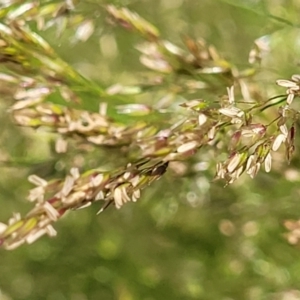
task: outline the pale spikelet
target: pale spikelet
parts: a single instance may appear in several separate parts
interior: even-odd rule
[[[104,117],[107,115],[107,103],[105,102],[101,102],[99,105],[99,114]]]
[[[47,233],[46,229],[42,228],[38,228],[31,232],[30,233],[26,238],[26,243],[31,244],[41,237],[45,234]]]
[[[99,191],[96,195],[95,197],[95,201],[102,200],[104,200],[105,196],[103,191]]]
[[[259,162],[257,162],[253,167],[248,170],[251,170],[251,172],[249,172],[249,174],[252,179],[256,176],[261,166],[261,163]]]
[[[18,79],[15,77],[4,73],[0,73],[0,79],[2,82],[17,83],[18,83]],[[1,47],[3,47],[3,45],[1,45],[1,43],[3,43],[4,42],[5,43],[2,39],[0,42],[0,46]]]
[[[41,104],[43,105],[39,105],[35,107],[36,111],[42,114],[47,115],[52,115],[53,113],[53,107],[49,106],[46,104]]]
[[[230,178],[231,177],[229,181],[227,182],[230,184],[232,183],[240,177],[244,170],[244,167],[242,166],[240,167],[230,174]]]
[[[277,151],[283,142],[285,142],[286,138],[286,135],[282,134],[279,134],[275,139],[273,143],[272,148],[273,151]]]
[[[123,178],[126,180],[128,180],[131,176],[131,172],[126,172],[123,174]]]
[[[25,240],[26,239],[22,239],[18,240],[9,244],[8,246],[7,244],[5,248],[8,250],[13,250],[17,248],[23,244],[24,244]]]
[[[21,115],[14,115],[14,119],[16,122],[18,124],[22,126],[29,126],[31,122],[31,118],[27,116]]]
[[[293,74],[295,75],[291,75],[293,76],[291,77],[294,82],[299,83],[300,83],[300,75],[298,74]]]
[[[286,100],[287,104],[287,107],[292,104],[293,101],[296,96],[300,96],[300,80],[299,82],[300,75],[295,74],[295,75],[292,76],[292,80],[285,80],[281,79],[276,81],[277,84],[283,87],[287,88],[286,92],[288,95]]]
[[[177,152],[180,153],[182,153],[190,151],[196,148],[197,148],[198,144],[196,141],[192,141],[181,145],[177,148]]]
[[[75,180],[76,180],[80,178],[80,173],[78,168],[73,167],[72,169],[71,167],[70,174]]]
[[[228,100],[230,104],[234,104],[235,100],[234,93],[234,86],[229,87],[225,88],[227,89],[228,96]]]
[[[13,216],[9,219],[8,224],[11,225],[21,220],[21,214],[19,213],[13,213]]]
[[[236,153],[229,161],[228,166],[227,164],[227,169],[229,173],[231,173],[236,169],[240,162],[241,156],[239,153]]]
[[[79,203],[80,203],[81,200],[88,198],[88,196],[86,192],[84,191],[75,191],[77,192],[72,192],[69,196],[65,197],[62,199],[64,203],[71,205],[75,205]]]
[[[245,137],[253,138],[257,136],[257,135],[262,136],[266,133],[266,127],[264,125],[260,124],[250,124],[252,125],[242,127],[241,131],[241,135]]]
[[[56,140],[55,147],[55,151],[58,153],[66,153],[67,151],[67,145],[68,145],[67,141],[61,138],[60,138]]]
[[[277,85],[288,88],[295,87],[297,87],[297,83],[294,82],[289,80],[279,79],[281,80],[278,80],[276,81]]]
[[[154,40],[158,39],[159,35],[159,31],[151,24],[142,18],[137,14],[133,12],[126,8],[121,8],[119,9],[113,5],[107,5],[106,8],[110,15],[123,26],[126,28],[131,28],[136,30],[142,35],[146,38],[150,40]]]
[[[45,229],[46,229],[46,233],[51,237],[53,237],[57,235],[57,233],[55,229],[54,229],[52,225],[47,225]]]
[[[250,138],[254,136],[255,134],[255,132],[253,130],[249,129],[244,129],[241,131],[241,135],[244,137]]]
[[[198,122],[200,127],[201,126],[205,124],[208,118],[207,117],[205,114],[200,113],[198,117]]]
[[[59,214],[56,209],[54,209],[52,205],[48,202],[44,202],[42,206],[45,212],[49,218],[49,219],[53,221],[57,221],[59,216]]]
[[[95,136],[87,137],[87,139],[88,141],[94,143],[94,144],[99,145],[103,144],[105,140],[105,136],[103,135],[97,135],[99,136]]]
[[[131,198],[128,196],[127,191],[128,184],[123,184],[121,187],[122,197],[123,203],[125,203],[131,201]]]
[[[21,100],[15,103],[11,108],[13,110],[20,110],[25,108],[28,107],[35,105],[43,101],[45,99],[41,98],[28,98],[30,99],[22,100]]]
[[[227,107],[225,108],[221,108],[220,107],[219,112],[222,114],[229,117],[237,117],[241,118],[244,114],[244,112],[240,109],[236,107]]]
[[[120,187],[118,187],[114,189],[113,194],[114,199],[116,208],[119,209],[123,205],[122,192]]]
[[[224,179],[226,174],[227,174],[227,170],[224,167],[222,163],[217,163],[216,168],[216,177],[219,178]]]
[[[241,118],[239,117],[233,117],[231,120],[231,124],[242,124],[243,122]]]
[[[104,176],[103,174],[99,174],[95,177],[93,177],[92,176],[91,181],[93,187],[97,187],[103,182]]]
[[[137,175],[135,176],[129,180],[133,187],[139,186],[138,185],[140,182],[140,177],[141,176]]]
[[[29,192],[29,196],[27,198],[29,201],[34,202],[34,201],[41,202],[44,200],[45,189],[41,186],[35,188],[30,190]]]
[[[235,177],[235,179],[239,178],[243,172],[244,170],[244,166],[240,166],[235,172],[236,172]]]
[[[266,157],[265,160],[265,170],[266,172],[270,172],[271,171],[272,161],[272,157],[270,152],[269,152]]]
[[[36,175],[31,175],[28,177],[28,181],[32,183],[37,186],[46,187],[48,183],[47,181],[43,179]]]
[[[249,169],[253,167],[255,163],[257,158],[256,157],[256,156],[252,154],[252,155],[249,156],[247,161],[246,168],[247,173],[249,174],[252,172],[250,171],[248,172]]]
[[[157,58],[154,59],[144,55],[140,57],[140,62],[144,65],[150,69],[160,72],[165,73],[171,73],[173,69],[172,68],[168,62],[166,60]]]
[[[210,140],[213,140],[215,136],[216,132],[216,128],[214,127],[212,127],[208,132],[208,134],[207,135]]]
[[[66,196],[70,193],[73,188],[75,180],[74,179],[72,176],[67,176],[64,183],[63,187],[61,191],[61,195],[65,197]]]
[[[293,100],[295,96],[292,92],[291,94],[288,94],[287,101],[287,103],[288,105],[292,104]]]
[[[14,95],[15,100],[20,100],[31,99],[33,100],[40,99],[42,95],[43,96],[47,95],[50,93],[50,89],[46,87],[42,87],[35,89],[31,89],[27,90],[23,89],[18,90]]]
[[[77,29],[76,31],[75,38],[83,42],[87,41],[92,34],[93,34],[94,30],[95,30],[93,21],[89,20],[86,20],[80,24]]]
[[[132,201],[135,202],[140,198],[141,194],[139,189],[136,189],[133,193],[132,197]]]
[[[295,245],[299,243],[300,237],[300,221],[298,220],[299,221],[286,220],[284,223],[284,225],[289,232],[288,233],[286,237],[289,243],[293,245]]]
[[[1,234],[7,229],[7,225],[5,224],[0,222],[0,234]]]
[[[279,127],[281,132],[282,132],[282,133],[286,138],[288,135],[288,130],[286,125],[284,124]]]

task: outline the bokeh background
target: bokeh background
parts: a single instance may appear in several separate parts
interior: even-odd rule
[[[0,299],[95,300],[160,300],[171,299],[236,300],[254,300],[265,299],[295,300],[300,299],[300,248],[289,245],[284,236],[283,220],[300,218],[300,195],[299,150],[289,166],[279,154],[276,158],[274,170],[268,174],[261,172],[253,181],[244,176],[232,185],[224,188],[224,182],[211,182],[214,174],[209,161],[198,161],[196,157],[182,167],[192,167],[192,171],[181,177],[170,171],[160,180],[146,190],[138,203],[125,205],[120,211],[112,207],[97,217],[98,204],[82,210],[71,212],[54,226],[59,235],[52,239],[45,237],[30,246],[23,246],[13,251],[0,250]],[[273,84],[275,80],[299,73],[300,54],[299,0],[271,0],[267,1],[233,0],[153,0],[130,1],[110,1],[110,3],[125,6],[138,13],[158,27],[165,38],[182,47],[182,36],[202,37],[215,46],[224,57],[241,69],[249,67],[248,56],[255,40],[264,35],[270,46],[270,51],[264,59],[260,70],[253,80],[259,84],[266,96],[270,97],[283,92]],[[107,166],[122,165],[123,159],[115,150],[108,151],[92,148],[87,151],[70,147],[68,154],[56,154],[54,150],[54,137],[49,133],[14,127],[7,113],[10,101],[0,101],[0,157],[3,162],[0,166],[0,220],[6,222],[13,212],[26,213],[32,205],[25,200],[31,186],[27,181],[27,176],[33,173],[48,178],[63,176],[73,164],[85,168],[103,165]],[[138,36],[110,24],[100,1],[84,1],[80,4],[82,10],[95,21],[95,32],[86,42],[76,41],[71,27],[58,37],[56,30],[52,28],[40,33],[63,58],[82,74],[105,87],[118,83],[135,84],[148,72],[139,61],[135,45],[141,40]],[[167,91],[155,91],[139,96],[154,103],[162,98]],[[300,147],[300,138],[295,142]]]

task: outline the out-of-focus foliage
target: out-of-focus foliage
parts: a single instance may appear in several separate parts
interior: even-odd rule
[[[25,199],[31,185],[26,178],[33,173],[52,182],[44,190],[45,181],[37,177],[29,177],[38,187],[31,195],[31,200],[40,199],[41,195],[70,189],[59,178],[76,181],[76,201],[82,205],[92,187],[86,185],[93,179],[93,185],[99,193],[98,184],[107,183],[100,196],[111,201],[113,195],[117,206],[139,191],[151,183],[137,203],[124,205],[120,211],[111,207],[97,217],[98,203],[82,210],[71,211],[55,225],[58,235],[53,239],[44,237],[29,246],[25,245],[11,252],[1,250],[0,273],[0,299],[72,299],[76,300],[97,299],[248,299],[300,299],[300,270],[298,246],[291,246],[288,242],[298,244],[298,224],[285,221],[292,233],[287,236],[284,221],[299,219],[299,141],[297,137],[299,80],[297,76],[277,83],[289,90],[289,98],[284,88],[276,86],[275,81],[298,73],[299,1],[203,1],[159,0],[154,6],[153,1],[111,1],[108,6],[100,1],[5,1],[0,4],[0,46],[1,138],[0,216],[2,221],[9,219],[13,210],[24,215],[33,208]],[[18,239],[36,227],[45,213],[39,205],[24,223],[16,222],[2,238]],[[49,202],[57,211],[44,207],[53,223],[68,209],[76,207],[73,202],[62,202],[58,196]],[[272,158],[271,173],[259,172],[253,180],[245,175],[240,176],[241,171],[254,177],[263,162],[267,171],[271,168],[269,152]],[[161,160],[171,162],[166,173]],[[217,175],[226,181],[213,181],[218,163]],[[152,139],[159,132],[160,140]]]

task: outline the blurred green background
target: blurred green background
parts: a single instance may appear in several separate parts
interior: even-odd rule
[[[253,181],[244,176],[231,186],[224,188],[224,183],[212,182],[213,172],[206,166],[207,162],[198,165],[196,156],[187,166],[196,166],[196,170],[185,177],[177,176],[171,171],[145,191],[138,203],[125,205],[120,211],[112,207],[97,217],[98,204],[83,210],[71,212],[55,226],[59,235],[53,239],[45,237],[30,246],[23,246],[11,252],[0,249],[0,299],[95,300],[158,300],[173,299],[234,300],[254,300],[265,299],[295,300],[300,299],[300,249],[290,245],[284,238],[283,220],[300,217],[300,192],[299,153],[296,149],[295,157],[289,166],[280,156],[276,157],[274,170],[266,175],[263,170]],[[224,57],[242,69],[248,67],[248,55],[255,39],[267,35],[271,51],[264,61],[258,75],[254,78],[269,97],[283,92],[274,85],[274,80],[299,73],[299,0],[283,0],[258,1],[242,0],[235,1],[201,0],[153,0],[131,1],[111,1],[111,3],[125,6],[138,13],[158,27],[165,38],[182,47],[182,36],[202,37],[216,46]],[[15,127],[6,113],[10,103],[1,101],[0,160],[13,162],[1,164],[0,189],[0,219],[5,222],[13,212],[27,213],[31,206],[25,198],[31,185],[26,180],[28,175],[34,173],[48,178],[63,176],[73,164],[85,168],[123,163],[117,152],[91,148],[88,153],[71,147],[68,154],[54,154],[53,135]],[[92,11],[96,24],[95,31],[90,39],[85,42],[74,42],[72,29],[67,29],[59,39],[53,29],[40,33],[59,54],[65,60],[76,68],[80,73],[106,87],[115,83],[132,84],[137,83],[146,70],[140,63],[135,45],[141,38],[120,28],[115,28],[107,23],[104,9],[94,9],[101,1],[83,1],[81,5],[89,15]],[[164,95],[157,92],[148,92],[143,97],[154,103]],[[201,159],[205,158],[206,153],[201,153]],[[212,156],[208,151],[207,160]],[[282,18],[276,20],[272,15]],[[289,20],[290,24],[281,20]]]

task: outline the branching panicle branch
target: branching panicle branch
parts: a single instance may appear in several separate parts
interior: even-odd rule
[[[295,125],[300,114],[293,106],[293,100],[300,95],[300,75],[294,75],[291,80],[277,80],[278,85],[287,88],[286,95],[280,95],[270,99],[258,100],[252,95],[253,85],[250,81],[253,68],[240,71],[224,59],[213,46],[209,45],[202,39],[196,40],[186,37],[184,41],[187,49],[183,50],[163,38],[155,27],[137,15],[124,8],[119,9],[111,5],[107,6],[107,12],[116,23],[139,34],[146,42],[137,48],[142,54],[139,60],[159,78],[154,85],[166,90],[165,79],[172,73],[179,86],[176,92],[185,91],[192,95],[196,90],[209,89],[214,90],[217,82],[228,93],[222,97],[214,95],[215,101],[206,101],[201,99],[187,100],[179,105],[171,118],[166,120],[167,111],[174,105],[169,103],[163,107],[141,103],[134,103],[113,107],[118,112],[111,116],[106,109],[107,104],[102,98],[121,93],[124,87],[105,89],[83,77],[57,55],[48,43],[30,29],[30,22],[36,22],[40,30],[55,25],[57,19],[66,18],[68,25],[75,21],[77,38],[84,42],[93,32],[93,21],[75,17],[74,7],[65,1],[45,4],[29,1],[17,7],[13,4],[0,7],[0,59],[2,63],[0,80],[13,88],[9,97],[15,101],[9,110],[16,125],[49,130],[57,135],[60,141],[56,148],[59,153],[67,150],[61,141],[76,138],[82,143],[90,143],[96,147],[113,146],[118,149],[125,146],[131,158],[123,168],[103,172],[100,168],[81,174],[77,168],[72,168],[65,178],[48,181],[35,175],[29,177],[30,182],[37,186],[30,191],[28,199],[36,205],[24,218],[17,214],[0,227],[0,244],[7,249],[13,249],[24,243],[32,243],[44,234],[56,235],[52,225],[68,211],[85,207],[97,201],[103,201],[104,205],[102,210],[112,203],[118,209],[125,203],[139,199],[141,191],[163,176],[170,162],[188,159],[204,146],[213,150],[217,159],[222,153],[227,152],[227,160],[217,163],[215,179],[221,179],[230,185],[244,173],[254,178],[263,165],[266,172],[271,170],[273,155],[284,145],[288,163],[295,149]],[[99,112],[71,108],[70,102],[80,104],[84,102],[76,92],[77,88],[98,96],[101,103]],[[292,231],[289,240],[295,241],[299,225],[289,222],[286,227]],[[65,101],[60,105],[51,102],[50,96],[58,92]],[[268,110],[273,112],[274,118],[265,122]],[[117,117],[122,114],[130,116],[127,121]],[[254,57],[259,57],[259,44]],[[140,116],[147,117],[149,121],[141,120]],[[139,86],[138,93],[144,90]],[[158,118],[163,122],[154,122]]]

